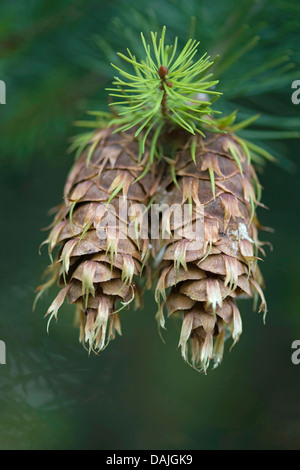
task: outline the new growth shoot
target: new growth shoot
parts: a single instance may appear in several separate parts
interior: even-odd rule
[[[213,90],[218,80],[212,80],[212,73],[207,73],[214,63],[206,53],[196,61],[195,58],[198,51],[199,42],[189,39],[182,50],[178,52],[178,41],[176,37],[173,45],[165,45],[165,38],[166,28],[164,27],[159,40],[157,33],[150,32],[152,43],[148,45],[142,33],[141,37],[145,52],[145,59],[138,61],[135,55],[127,49],[127,56],[121,53],[117,54],[133,67],[133,71],[124,70],[112,64],[119,74],[113,83],[115,87],[109,89],[111,97],[121,99],[110,104],[117,108],[118,116],[112,123],[121,125],[118,130],[125,131],[133,127],[137,127],[136,136],[145,128],[145,139],[151,130],[158,129],[160,133],[166,124],[170,129],[180,127],[192,134],[199,133],[203,134],[202,130],[215,126],[210,116],[217,111],[212,110],[211,104],[222,94]]]

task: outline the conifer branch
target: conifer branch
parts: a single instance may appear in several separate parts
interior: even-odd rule
[[[171,127],[181,127],[193,134],[209,126],[215,126],[209,116],[218,112],[211,108],[212,103],[222,94],[214,90],[217,80],[212,80],[212,75],[207,72],[215,62],[205,53],[198,60],[194,60],[198,50],[199,42],[189,39],[181,52],[177,53],[177,37],[172,45],[165,45],[165,39],[166,27],[164,27],[159,40],[157,33],[151,33],[152,45],[148,44],[141,33],[141,37],[145,53],[145,60],[137,61],[136,56],[127,49],[127,56],[121,53],[117,54],[133,67],[133,74],[112,64],[119,74],[113,83],[114,88],[108,88],[112,97],[121,99],[110,104],[118,110],[119,117],[113,120],[113,124],[121,124],[120,130],[124,131],[137,126],[136,137],[143,129],[147,129],[163,121]]]

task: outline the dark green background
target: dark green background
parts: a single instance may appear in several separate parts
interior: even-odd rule
[[[294,449],[299,447],[300,428],[299,379],[300,367],[291,363],[292,341],[300,339],[299,320],[299,174],[296,169],[288,171],[269,163],[260,177],[264,188],[263,201],[271,210],[258,210],[262,224],[275,227],[275,234],[263,234],[262,238],[272,241],[274,252],[267,251],[267,260],[261,264],[267,285],[266,294],[269,311],[265,327],[261,315],[252,312],[251,302],[241,301],[244,332],[237,346],[231,351],[227,342],[224,363],[204,377],[182,362],[177,346],[179,325],[170,321],[163,345],[158,335],[154,316],[157,310],[152,293],[146,293],[144,310],[121,312],[123,336],[114,341],[99,357],[88,355],[78,342],[78,331],[72,327],[73,309],[66,304],[60,311],[58,323],[53,322],[48,337],[44,315],[56,292],[56,287],[40,301],[34,314],[32,308],[35,289],[48,262],[46,248],[38,256],[38,247],[46,235],[39,230],[50,222],[47,210],[60,202],[64,181],[73,158],[66,153],[68,137],[75,134],[73,120],[85,118],[84,109],[105,109],[105,87],[111,72],[99,48],[99,37],[106,40],[112,48],[118,41],[119,31],[110,20],[127,9],[122,2],[89,1],[19,1],[3,2],[0,8],[0,78],[7,83],[7,104],[0,106],[1,273],[0,338],[7,343],[7,365],[0,367],[0,449]],[[279,90],[249,98],[254,109],[292,116],[299,116],[300,106],[292,105],[290,83]],[[189,15],[198,13],[187,9],[181,23],[165,1],[146,3],[155,12],[159,25],[161,14],[178,27],[178,35],[187,28]],[[296,166],[298,162],[299,141],[274,142]],[[210,22],[213,14],[222,18],[223,2],[200,2]],[[282,29],[293,30],[299,10],[290,2],[276,2],[293,18]],[[259,61],[269,53],[261,45],[255,54]],[[226,15],[235,14],[240,2],[231,2]],[[123,26],[130,36],[137,27],[123,21]],[[287,32],[273,43],[282,50]],[[290,38],[287,47],[299,50],[299,42]],[[280,15],[275,9],[272,16],[280,22]],[[126,4],[135,9],[135,1]]]

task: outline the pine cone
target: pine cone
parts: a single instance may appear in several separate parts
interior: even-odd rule
[[[143,155],[143,161],[139,161],[139,147],[133,131],[112,134],[113,128],[98,131],[94,136],[87,151],[83,153],[75,164],[67,180],[64,191],[64,202],[60,207],[54,220],[52,231],[45,243],[49,244],[50,255],[56,246],[60,247],[58,254],[50,269],[52,276],[49,282],[39,287],[39,295],[58,279],[62,288],[46,314],[51,315],[48,324],[53,316],[57,319],[57,313],[66,296],[69,303],[76,304],[80,326],[80,341],[89,343],[89,349],[102,350],[110,339],[114,338],[116,332],[121,333],[118,311],[135,299],[138,305],[140,298],[140,288],[135,281],[140,276],[145,262],[149,254],[149,243],[147,238],[141,240],[136,225],[136,214],[132,213],[131,222],[127,217],[127,211],[135,204],[148,205],[152,193],[155,189],[153,173],[149,172],[144,176],[145,164],[148,160],[148,147]],[[120,208],[125,207],[124,217]],[[134,181],[143,176],[138,182]]]
[[[211,359],[218,365],[222,359],[225,339],[230,335],[236,343],[242,331],[242,321],[236,302],[237,298],[260,296],[262,301],[259,310],[266,312],[266,305],[262,290],[263,280],[257,264],[258,249],[263,252],[262,243],[258,241],[257,232],[259,225],[255,212],[255,207],[259,202],[260,187],[253,167],[249,161],[242,145],[236,137],[229,133],[225,135],[207,133],[206,138],[199,136],[189,138],[188,142],[178,150],[171,166],[170,161],[155,202],[182,205],[187,202],[191,210],[190,227],[194,232],[197,224],[197,237],[182,236],[182,232],[188,224],[184,217],[182,223],[171,219],[170,227],[166,227],[167,211],[163,212],[161,225],[163,258],[160,267],[160,275],[156,290],[156,298],[160,306],[157,316],[160,326],[164,327],[163,309],[165,305],[169,317],[178,311],[184,314],[179,344],[183,358],[197,369],[206,371]],[[169,230],[170,239],[166,241],[165,236]],[[167,298],[166,291],[169,287],[170,292]]]

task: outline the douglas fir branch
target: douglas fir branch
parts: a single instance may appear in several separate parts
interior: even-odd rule
[[[260,204],[261,188],[254,166],[265,157],[271,158],[267,151],[239,136],[239,131],[252,123],[258,116],[236,123],[236,112],[224,117],[214,109],[214,104],[221,96],[211,72],[214,62],[206,53],[197,59],[198,42],[191,40],[178,52],[177,38],[173,45],[165,45],[165,27],[160,37],[151,32],[151,45],[142,37],[145,53],[144,59],[140,61],[128,50],[126,55],[118,54],[126,62],[127,68],[115,67],[117,74],[110,91],[112,113],[93,112],[95,120],[80,123],[94,129],[75,138],[71,148],[76,151],[76,160],[65,185],[63,202],[57,212],[47,241],[51,262],[48,281],[38,288],[38,297],[56,281],[61,289],[48,311],[48,325],[54,316],[57,320],[58,311],[65,299],[76,307],[81,342],[91,351],[101,351],[121,331],[120,316],[126,319],[126,310],[131,303],[141,308],[143,290],[151,285],[158,305],[156,317],[160,329],[166,327],[166,318],[177,317],[182,323],[179,344],[183,359],[197,370],[206,372],[210,364],[217,366],[222,360],[225,340],[230,337],[236,344],[242,332],[242,320],[238,305],[239,298],[252,298],[259,312],[266,316],[267,308],[263,292],[264,282],[258,266],[259,259],[264,256],[263,243],[258,240],[258,230],[262,228],[257,218],[256,209]],[[200,226],[201,236],[189,237],[184,231],[185,219],[178,221],[171,217],[167,230],[164,224],[165,216],[174,203],[178,207],[188,205],[191,229]],[[148,220],[148,233],[151,233],[150,209],[154,203],[163,208],[159,223],[159,237],[153,240],[142,235],[142,221]],[[128,203],[128,218],[119,212],[121,201]],[[104,220],[109,221],[104,227],[107,237],[99,237],[99,226]],[[144,208],[143,219],[138,217],[136,206]]]

